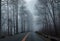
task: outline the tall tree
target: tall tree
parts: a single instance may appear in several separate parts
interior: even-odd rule
[[[1,34],[1,0],[0,1],[0,36]]]
[[[16,0],[16,34],[18,34],[18,0]]]
[[[25,5],[24,7],[25,3],[24,0],[21,0],[21,5],[20,9],[21,15],[20,13],[21,17],[21,32],[24,32],[25,28],[24,26],[25,26],[24,18],[25,12]]]
[[[55,0],[50,0],[50,3],[48,0],[47,3],[49,2],[51,6],[51,8],[47,5],[46,5],[49,11],[49,13],[52,19],[54,27],[55,33],[57,36],[57,31],[56,20],[55,8],[54,6],[55,2]],[[51,11],[52,8],[52,13]]]
[[[14,33],[15,35],[15,11],[14,13],[15,8],[14,5],[15,7],[14,2],[13,0],[13,21]]]
[[[8,4],[9,0],[7,0],[7,10],[8,22],[8,36],[9,34],[9,2]]]

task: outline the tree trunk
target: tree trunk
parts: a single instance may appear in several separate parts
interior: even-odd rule
[[[7,1],[7,10],[8,22],[8,36],[9,34],[9,11],[8,0]]]
[[[54,7],[54,1],[52,1],[52,7],[53,15],[53,19],[54,27],[56,35],[57,35],[57,29],[55,19]]]
[[[21,13],[21,32],[23,32],[23,15]]]
[[[1,35],[1,0],[0,1],[0,37]]]
[[[18,34],[18,0],[17,0],[16,9],[16,34]]]
[[[14,11],[15,9],[14,4],[14,0],[13,3],[13,23],[14,33],[15,35],[15,15]]]

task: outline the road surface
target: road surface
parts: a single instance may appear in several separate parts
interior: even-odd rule
[[[35,33],[28,32],[30,33],[23,33],[12,37],[3,39],[0,39],[0,41],[46,41],[40,37]]]

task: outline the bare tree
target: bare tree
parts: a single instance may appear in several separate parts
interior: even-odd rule
[[[15,8],[13,3],[13,27],[14,27],[14,34],[15,34],[15,13],[14,10],[15,10]],[[14,3],[14,2],[13,2]]]
[[[15,1],[17,1],[16,4],[16,32],[18,35],[18,0]]]
[[[0,1],[0,37],[1,35],[1,0]]]
[[[10,0],[7,0],[7,9],[8,13],[7,11],[8,21],[8,36],[9,34],[9,5],[8,1]]]
[[[21,5],[20,10],[21,12],[20,16],[21,14],[21,32],[25,32],[25,23],[24,18],[25,12],[24,8],[25,10],[24,2],[25,4],[24,0],[21,0]]]

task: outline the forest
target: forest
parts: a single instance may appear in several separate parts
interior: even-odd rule
[[[17,34],[27,32],[36,32],[36,31],[40,33],[42,33],[48,35],[55,36],[56,37],[60,37],[60,0],[30,0],[30,3],[28,0],[28,2],[25,0],[0,0],[0,37],[4,36],[8,36]]]

